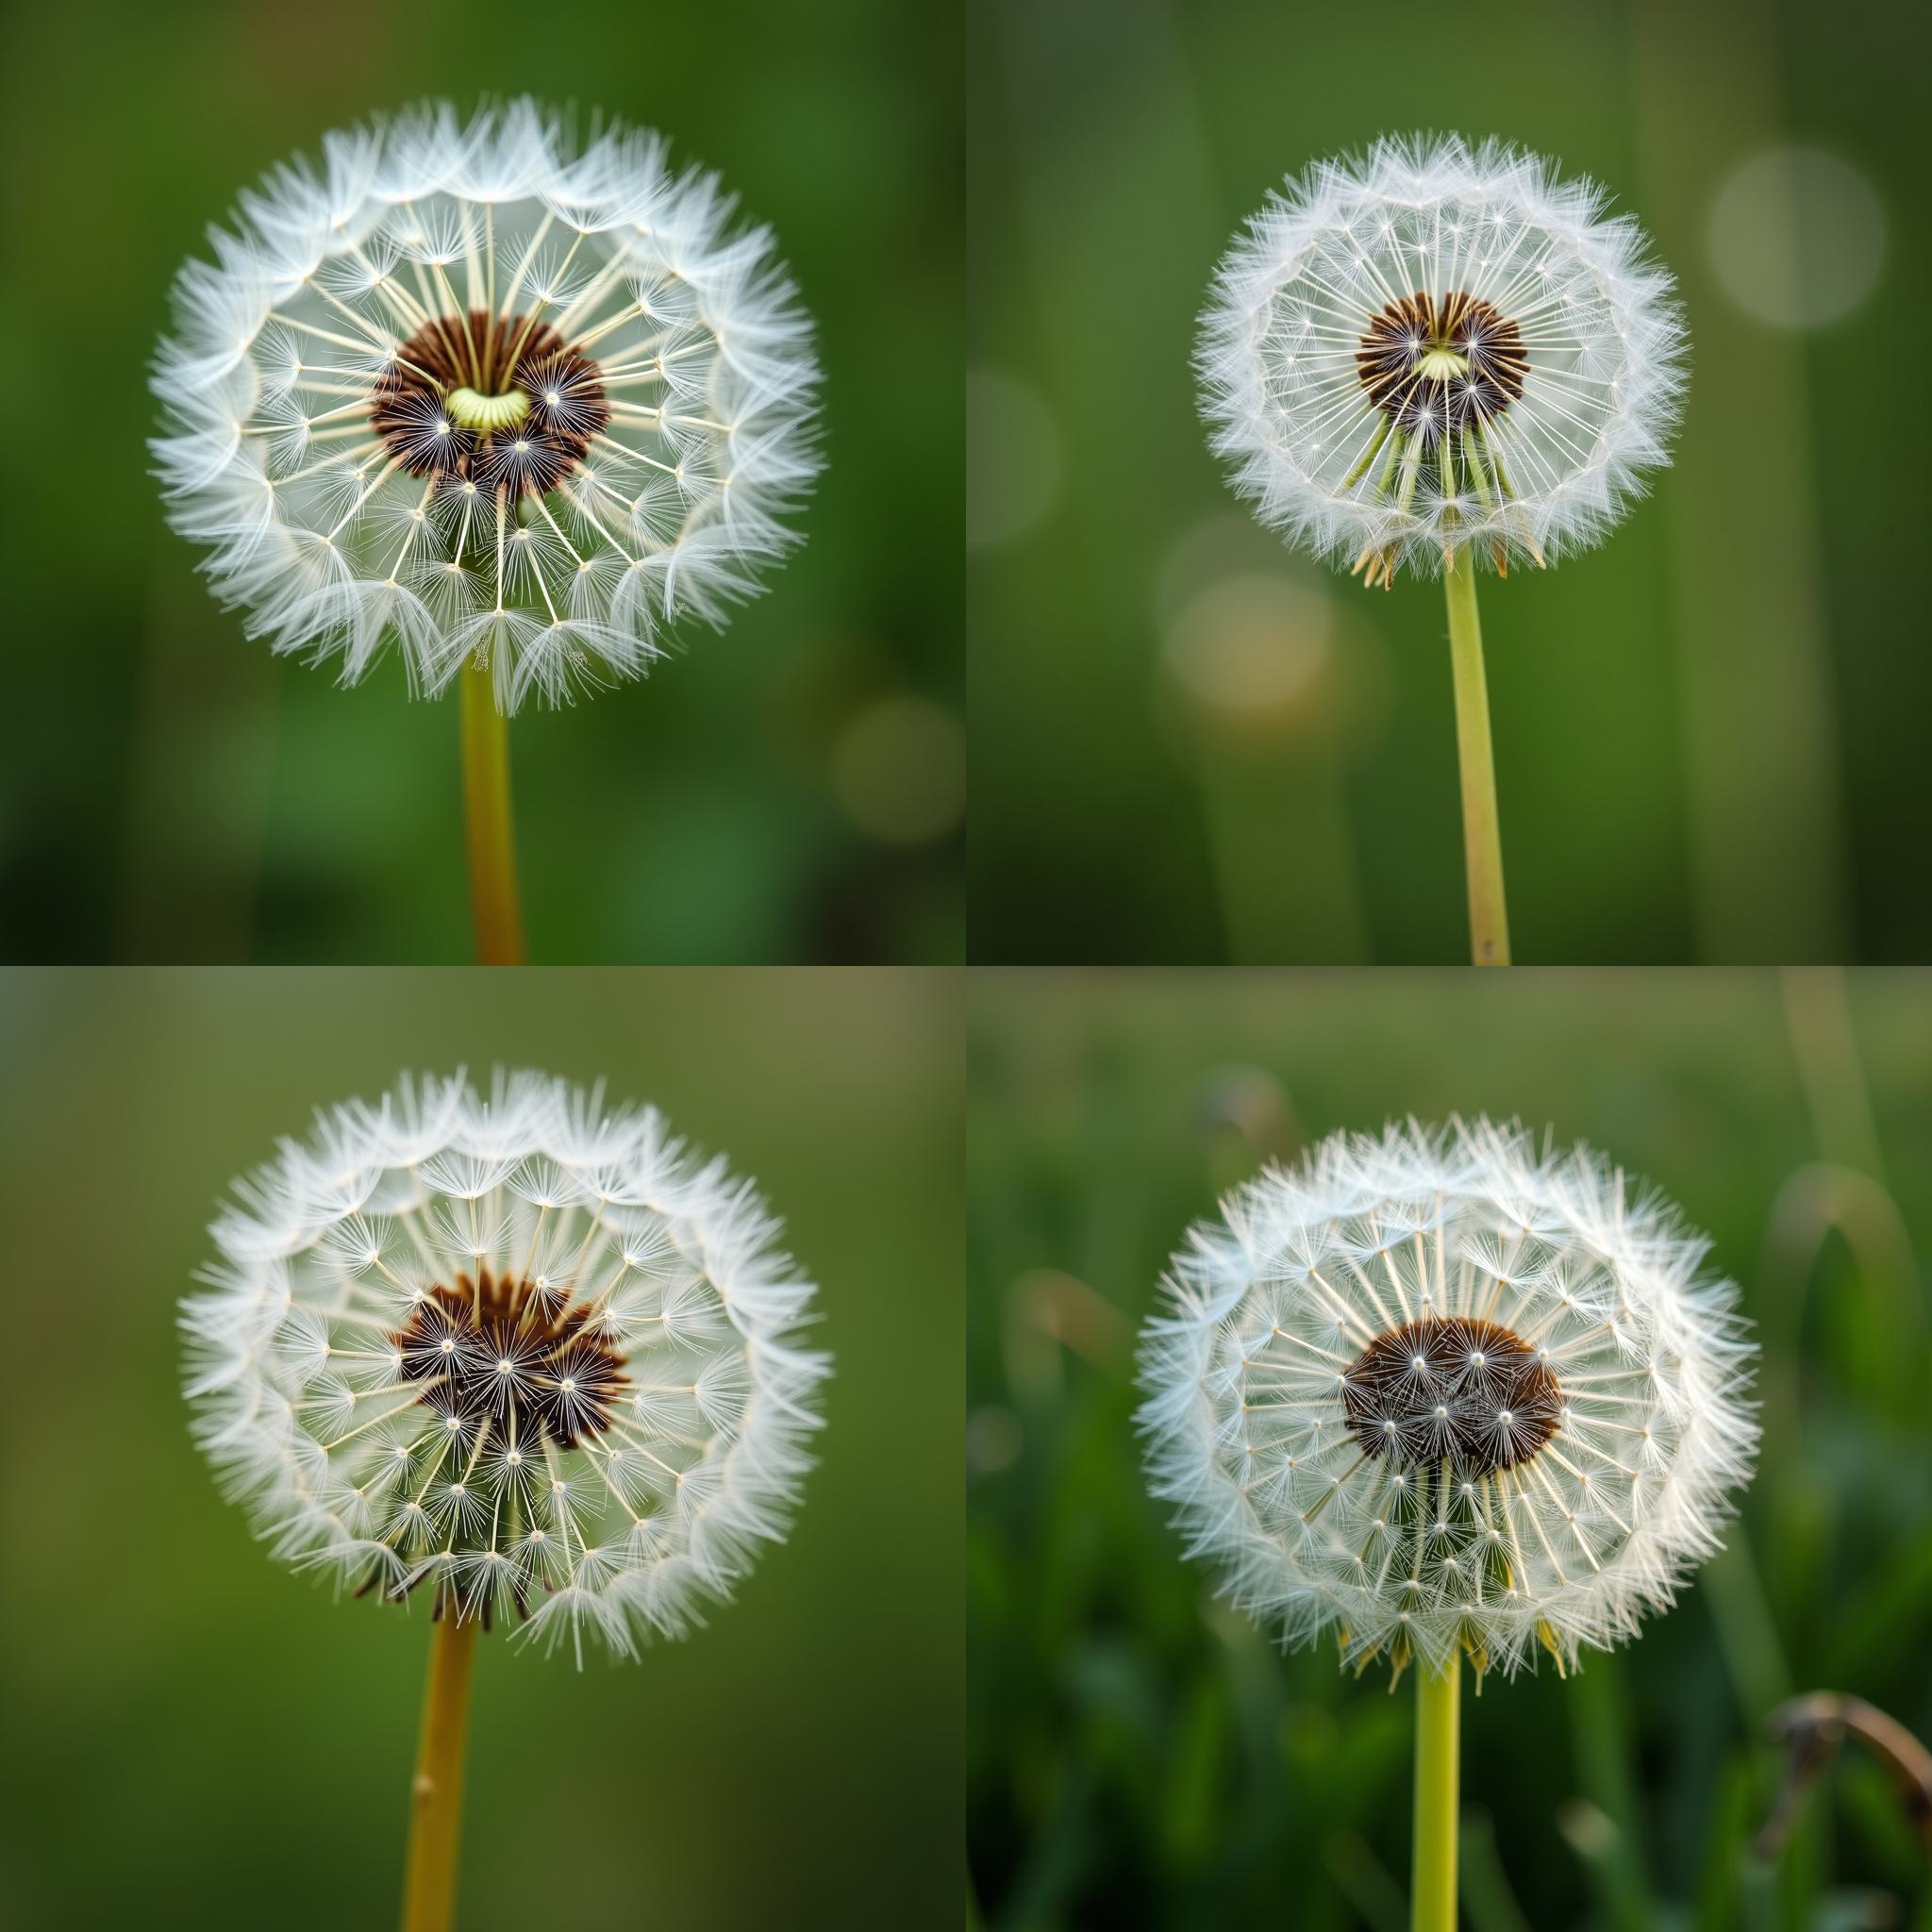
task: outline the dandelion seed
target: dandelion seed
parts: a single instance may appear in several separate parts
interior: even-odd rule
[[[1707,1244],[1590,1152],[1541,1153],[1522,1130],[1479,1122],[1327,1140],[1293,1173],[1269,1173],[1228,1199],[1222,1223],[1195,1229],[1167,1282],[1167,1307],[1143,1338],[1141,1410],[1154,1482],[1238,1605],[1298,1642],[1336,1627],[1352,1665],[1392,1651],[1439,1670],[1457,1648],[1510,1674],[1541,1648],[1570,1668],[1583,1646],[1607,1647],[1633,1634],[1641,1615],[1669,1604],[1687,1569],[1716,1551],[1730,1492],[1748,1477],[1757,1432],[1741,1392],[1753,1350],[1740,1338],[1733,1286],[1700,1274]],[[1350,1560],[1378,1514],[1396,1524],[1400,1553],[1377,1566],[1365,1594]],[[1347,1360],[1339,1379],[1324,1369],[1333,1353]]]
[[[819,467],[810,428],[817,377],[808,322],[763,234],[737,231],[715,176],[675,169],[658,134],[613,125],[574,154],[556,117],[525,99],[460,125],[449,106],[432,105],[325,140],[325,166],[284,166],[244,196],[233,229],[218,236],[219,266],[192,262],[175,285],[175,333],[160,344],[153,380],[166,421],[154,447],[175,526],[207,550],[213,590],[278,652],[337,661],[344,683],[360,679],[393,643],[418,690],[441,692],[473,653],[487,658],[500,707],[567,701],[587,681],[573,675],[568,642],[596,660],[600,681],[641,675],[660,653],[659,631],[686,609],[715,624],[797,540],[785,522]],[[515,626],[456,624],[436,608],[435,584],[450,563],[487,571],[495,544],[491,516],[459,517],[464,484],[478,480],[518,528],[557,518],[578,554],[642,565],[630,588],[566,619],[567,639],[541,643]],[[641,521],[591,464],[592,451],[682,479],[677,516]],[[322,453],[373,458],[366,494],[339,504],[315,459]],[[506,610],[546,620],[567,588],[561,569],[527,583]],[[427,491],[430,527],[399,543],[391,532]],[[337,559],[325,566],[308,547],[323,538]]]
[[[760,1542],[782,1536],[795,1497],[824,1360],[793,1341],[813,1297],[769,1244],[775,1224],[721,1168],[699,1166],[649,1108],[572,1121],[588,1097],[536,1074],[514,1074],[480,1094],[460,1077],[333,1109],[317,1142],[288,1145],[215,1225],[222,1287],[185,1302],[198,1436],[225,1487],[289,1557],[317,1557],[352,1588],[379,1585],[382,1565],[355,1566],[358,1537],[325,1507],[330,1486],[388,1482],[393,1499],[381,1541],[409,1566],[409,1581],[380,1593],[400,1600],[435,1574],[420,1568],[454,1520],[457,1551],[503,1547],[511,1526],[487,1507],[533,1469],[574,1513],[519,1524],[547,1531],[548,1558],[521,1572],[526,1589],[507,1602],[480,1570],[467,1586],[438,1585],[439,1611],[490,1623],[508,1614],[542,1630],[555,1591],[571,1581],[584,1538],[619,1546],[644,1504],[662,1506],[694,1471],[720,1476],[703,1515],[625,1566],[607,1560],[597,1589],[636,1638],[683,1635],[703,1600],[725,1595]],[[668,1386],[729,1392],[705,1408],[642,1404],[640,1392]],[[422,1283],[399,1294],[385,1256],[406,1256]],[[565,1205],[539,1207],[522,1191],[524,1175],[542,1170],[536,1193]],[[620,1450],[632,1467],[621,1490],[604,1477]]]

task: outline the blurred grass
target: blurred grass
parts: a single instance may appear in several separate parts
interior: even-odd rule
[[[1224,1610],[1145,1493],[1133,1427],[1132,1341],[1181,1232],[1230,1185],[1335,1128],[1484,1109],[1592,1142],[1669,1192],[1711,1238],[1765,1348],[1766,1444],[1729,1547],[1638,1641],[1561,1684],[1552,1674],[1491,1684],[1464,1714],[1465,1910],[1473,1929],[1904,1925],[1931,1907],[1923,1851],[1872,1767],[1848,1755],[1816,1792],[1774,1869],[1748,1854],[1778,1780],[1775,1757],[1756,1740],[1767,1711],[1793,1689],[1852,1690],[1932,1736],[1932,1468],[1923,1257],[1932,1247],[1932,975],[1834,974],[1517,973],[1499,982],[1463,973],[1349,974],[1007,973],[972,981],[969,1074],[969,1841],[979,1905],[990,1932],[1294,1924],[1300,1932],[1402,1921],[1407,1866],[1410,1687],[1339,1674],[1331,1648],[1279,1657],[1267,1635]],[[1806,1222],[1774,1208],[1788,1182],[1848,1153],[1843,1122],[1864,1121],[1901,1244],[1877,1250],[1846,1234],[1824,1193]]]
[[[144,443],[155,418],[145,376],[175,269],[259,173],[338,126],[420,97],[518,93],[660,127],[678,160],[708,164],[774,234],[820,328],[827,468],[803,516],[807,543],[722,636],[688,628],[650,680],[513,724],[512,756],[532,956],[541,960],[942,960],[960,957],[960,499],[958,22],[864,0],[798,9],[769,0],[671,10],[589,0],[554,19],[502,0],[326,8],[79,0],[0,17],[0,352],[20,375],[8,407],[20,460],[5,471],[9,703],[0,767],[0,952],[33,960],[467,960],[460,841],[455,704],[409,704],[395,663],[347,693],[319,670],[275,660],[206,594],[191,546],[165,530]]]
[[[1439,128],[1506,137],[1598,179],[1645,225],[1689,305],[1692,382],[1676,463],[1602,549],[1482,591],[1516,958],[1596,962],[1921,960],[1932,954],[1932,883],[1913,854],[1932,830],[1920,742],[1932,698],[1917,575],[1932,495],[1924,467],[1895,462],[1895,355],[1926,303],[1916,83],[1929,47],[1925,9],[1876,0],[1824,10],[1787,0],[1723,0],[1690,9],[1638,0],[1557,8],[1503,0],[1465,32],[1423,2],[1286,10],[1264,0],[997,0],[969,44],[971,319],[968,511],[988,510],[968,573],[975,746],[973,956],[1009,961],[1457,961],[1467,951],[1441,590],[1417,580],[1373,598],[1262,532],[1227,491],[1196,416],[1189,354],[1212,265],[1282,176],[1389,132]],[[1807,142],[1842,156],[1871,186],[1891,238],[1872,294],[1831,326],[1791,336],[1752,319],[1723,291],[1709,258],[1713,200],[1731,170],[1770,142]]]
[[[821,1342],[836,1356],[820,1450],[794,1528],[695,1636],[619,1667],[486,1642],[477,1662],[461,1891],[466,1932],[579,1926],[873,1928],[957,1924],[962,1775],[959,1059],[954,975],[874,972],[172,972],[0,974],[0,1163],[14,1209],[4,1307],[11,1370],[0,1416],[0,1924],[25,1928],[275,1927],[298,1932],[393,1923],[428,1629],[424,1616],[331,1597],[255,1545],[188,1439],[174,1307],[208,1252],[203,1227],[225,1185],[329,1101],[384,1091],[400,1069],[530,1063],[659,1104],[676,1127],[760,1183],[822,1294]]]

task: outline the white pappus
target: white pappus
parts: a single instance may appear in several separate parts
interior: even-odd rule
[[[742,226],[715,175],[674,168],[660,135],[610,123],[576,150],[557,117],[524,98],[464,120],[440,103],[324,137],[322,159],[285,162],[242,194],[232,226],[209,229],[214,261],[189,260],[174,284],[175,332],[160,343],[152,378],[164,416],[153,447],[172,525],[207,553],[202,566],[217,597],[277,651],[337,664],[343,683],[360,680],[393,641],[415,691],[440,694],[468,658],[490,663],[498,708],[571,700],[580,690],[645,674],[683,614],[718,625],[798,539],[786,521],[818,471],[811,325],[764,228]]]
[[[1432,573],[1463,545],[1502,573],[1513,561],[1543,562],[1599,541],[1664,462],[1685,382],[1686,331],[1672,282],[1630,216],[1607,216],[1605,192],[1587,179],[1559,180],[1551,163],[1500,142],[1423,136],[1377,141],[1362,158],[1320,161],[1272,196],[1222,258],[1201,325],[1195,360],[1213,446],[1266,525],[1385,586],[1403,563]]]
[[[1229,1196],[1218,1220],[1191,1229],[1141,1340],[1142,1424],[1154,1493],[1173,1505],[1190,1552],[1213,1565],[1224,1595],[1294,1644],[1334,1629],[1348,1663],[1383,1655],[1440,1671],[1457,1649],[1510,1674],[1542,1647],[1567,1669],[1584,1645],[1607,1647],[1634,1634],[1643,1614],[1669,1604],[1689,1569],[1716,1551],[1733,1491],[1749,1478],[1757,1432],[1744,1391],[1756,1350],[1742,1336],[1735,1286],[1704,1271],[1707,1243],[1669,1205],[1584,1147],[1559,1152],[1519,1128],[1480,1120],[1330,1136],[1291,1170],[1269,1170]]]
[[[654,1636],[682,1636],[790,1525],[830,1361],[797,1339],[814,1316],[814,1289],[774,1244],[777,1227],[752,1184],[689,1152],[652,1108],[605,1110],[602,1091],[520,1072],[479,1092],[464,1076],[403,1081],[373,1106],[357,1100],[318,1114],[314,1133],[242,1180],[210,1230],[218,1255],[181,1310],[194,1436],[279,1558],[355,1591],[402,1602],[420,1591],[441,1616],[525,1622],[525,1636],[597,1638],[620,1656]]]

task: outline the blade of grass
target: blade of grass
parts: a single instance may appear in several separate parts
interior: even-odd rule
[[[1607,1922],[1620,1932],[1649,1932],[1655,1919],[1641,1840],[1641,1825],[1621,1659],[1607,1654],[1591,1656],[1571,1683],[1569,1698],[1573,1745],[1581,1792],[1610,1825],[1586,1862],[1601,1896]]]
[[[1474,1932],[1530,1932],[1529,1924],[1507,1881],[1497,1847],[1493,1820],[1486,1810],[1472,1808],[1464,1811],[1460,1834],[1461,1872],[1461,1901]]]

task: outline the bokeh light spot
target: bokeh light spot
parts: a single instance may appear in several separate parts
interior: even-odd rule
[[[1186,692],[1205,710],[1227,719],[1291,712],[1320,699],[1333,642],[1333,600],[1278,575],[1257,573],[1231,575],[1207,585],[1188,600],[1165,636],[1164,654],[1169,670]]]
[[[1835,154],[1802,146],[1777,145],[1748,158],[1724,182],[1712,203],[1708,241],[1713,268],[1727,295],[1751,316],[1774,325],[1796,329],[1826,325],[1851,312],[1870,294],[1880,275],[1887,239],[1884,209],[1874,190],[1858,170]]]
[[[862,832],[888,843],[911,845],[930,842],[954,829],[963,814],[965,796],[965,741],[960,722],[953,712],[928,700],[896,694],[877,701],[858,712],[841,732],[833,753],[832,786],[846,814]]]

